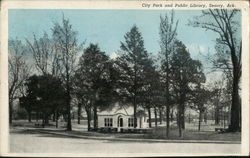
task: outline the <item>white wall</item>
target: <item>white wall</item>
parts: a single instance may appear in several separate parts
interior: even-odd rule
[[[134,128],[132,127],[128,127],[128,120],[129,118],[133,118],[133,116],[121,115],[117,114],[119,115],[99,115],[98,118],[98,126],[99,128],[104,127],[105,127],[105,124],[104,119],[107,118],[112,118],[113,120],[113,126],[111,127],[116,128],[118,127],[118,117],[121,116],[122,116],[123,120],[123,128]],[[147,118],[143,119],[145,118],[143,116],[141,119],[141,128],[148,128]],[[138,116],[137,121],[137,126],[138,124],[137,128],[140,128],[140,119]]]

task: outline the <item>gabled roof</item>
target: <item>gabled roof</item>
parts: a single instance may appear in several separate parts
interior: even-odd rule
[[[126,107],[128,106],[124,106],[118,103],[116,103],[113,108],[98,112],[98,115],[114,115],[121,114],[129,116],[129,115],[133,115],[133,107],[130,106]]]

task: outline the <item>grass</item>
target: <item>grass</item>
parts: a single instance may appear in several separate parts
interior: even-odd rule
[[[179,132],[177,127],[175,126],[173,127],[171,127],[168,140],[169,139],[172,140],[210,140],[229,141],[240,141],[241,139],[241,132],[229,133],[223,132],[225,133],[220,132],[210,131],[200,131],[187,129],[183,131],[183,138],[179,137]],[[159,128],[155,128],[152,134],[146,134],[145,133],[144,138],[163,139],[166,139],[166,128],[164,127],[157,127]]]
[[[154,128],[153,132],[151,133],[144,134],[126,133],[106,133],[92,132],[88,132],[86,126],[86,122],[84,119],[79,126],[77,123],[77,121],[73,120],[72,123],[73,130],[71,131],[66,131],[64,126],[67,125],[63,122],[60,122],[59,127],[60,128],[55,128],[54,123],[55,122],[51,122],[50,126],[45,126],[45,128],[38,128],[35,130],[45,130],[64,133],[77,135],[84,136],[104,137],[115,138],[130,138],[134,139],[138,138],[143,139],[167,139],[166,136],[166,128],[163,126]],[[207,124],[202,124],[201,129],[201,131],[198,131],[197,126],[196,124],[190,123],[186,123],[186,130],[183,131],[183,138],[179,137],[179,134],[178,129],[175,123],[171,125],[171,127],[168,140],[209,140],[214,141],[212,140],[227,141],[240,141],[241,139],[241,134],[240,132],[230,133],[226,133],[216,132],[215,133],[214,128],[219,126],[212,125],[211,123]],[[24,120],[20,120],[16,121],[16,119],[11,126],[10,132],[11,130],[12,132],[12,128],[24,127],[33,127],[34,129],[36,121],[34,121],[30,123],[28,121]]]

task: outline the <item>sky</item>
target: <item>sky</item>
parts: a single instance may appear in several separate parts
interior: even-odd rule
[[[74,30],[78,31],[78,41],[82,42],[86,41],[85,46],[87,47],[90,42],[99,44],[100,48],[108,54],[116,53],[120,48],[120,42],[124,40],[125,33],[129,31],[132,26],[136,24],[142,34],[145,43],[145,47],[148,52],[156,54],[160,51],[159,42],[159,28],[160,16],[170,12],[169,10],[48,10],[50,9],[44,10],[18,9],[18,10],[11,9],[9,12],[9,38],[24,40],[25,38],[32,39],[34,33],[37,37],[41,37],[45,31],[51,36],[51,29],[56,22],[61,22],[63,15],[70,20],[71,23]],[[177,31],[177,38],[183,42],[189,49],[193,57],[197,56],[198,51],[203,52],[207,51],[208,47],[211,51],[214,47],[214,45],[217,34],[210,31],[205,31],[204,29],[196,28],[187,25],[188,23],[188,19],[192,19],[193,16],[201,15],[201,11],[197,10],[192,11],[188,10],[179,10],[175,12],[175,18],[179,20],[179,23]]]
[[[146,50],[151,53],[156,54],[160,51],[159,40],[159,31],[160,15],[170,14],[170,10],[93,10],[76,10],[69,9],[65,10],[53,9],[10,9],[8,13],[9,21],[9,39],[17,39],[25,41],[26,38],[32,40],[33,36],[33,32],[37,37],[42,37],[43,33],[46,32],[51,36],[51,29],[56,22],[62,23],[62,17],[68,18],[74,30],[78,32],[78,42],[80,43],[85,41],[85,48],[91,43],[98,44],[101,50],[105,52],[112,57],[116,56],[116,52],[120,50],[120,42],[124,40],[124,35],[130,30],[133,25],[137,25],[143,37]],[[187,25],[189,20],[192,20],[194,16],[198,16],[201,15],[201,10],[175,10],[175,19],[179,21],[177,32],[177,39],[181,40],[187,47],[190,53],[192,58],[197,59],[202,58],[200,54],[206,54],[207,52],[214,53],[215,39],[219,36],[215,33],[201,28],[196,28]],[[207,63],[204,59],[203,64],[205,68]]]

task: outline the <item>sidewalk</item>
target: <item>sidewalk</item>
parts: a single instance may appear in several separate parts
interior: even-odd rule
[[[143,138],[145,139],[137,138],[118,138],[114,135],[115,136],[106,136],[108,137],[100,136],[86,136],[77,134],[69,133],[63,133],[59,131],[58,132],[54,130],[53,131],[48,129],[37,129],[33,128],[29,130],[35,130],[35,131],[40,133],[51,134],[61,136],[63,136],[75,138],[88,139],[104,140],[113,141],[123,141],[140,142],[146,142],[151,143],[149,142],[168,143],[206,143],[223,144],[241,144],[241,142],[239,141],[227,141],[203,140],[174,140],[156,139],[149,139]]]

